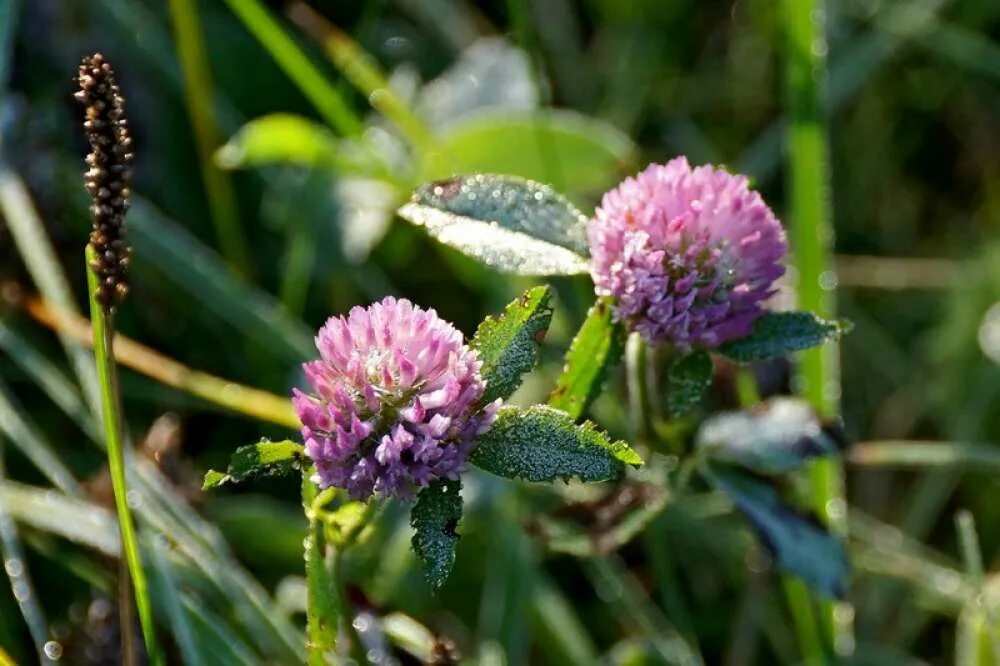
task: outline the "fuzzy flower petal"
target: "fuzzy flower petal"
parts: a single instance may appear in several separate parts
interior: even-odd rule
[[[615,298],[615,316],[652,343],[669,343],[685,351],[695,347],[711,349],[729,340],[746,336],[762,311],[761,303],[773,294],[772,285],[784,272],[781,262],[788,248],[782,226],[757,192],[750,190],[747,179],[707,165],[691,168],[684,156],[662,165],[655,164],[606,193],[587,230],[592,257],[591,270],[598,294]]]
[[[320,358],[302,366],[312,392],[293,391],[292,404],[301,422],[306,451],[316,466],[315,482],[323,488],[333,486],[345,489],[356,499],[367,499],[373,495],[410,497],[417,489],[439,479],[455,479],[463,469],[476,436],[488,430],[495,419],[499,401],[476,409],[485,389],[478,353],[466,346],[462,334],[432,310],[424,310],[403,299],[387,298],[366,308],[354,307],[347,316],[330,318],[315,338]]]

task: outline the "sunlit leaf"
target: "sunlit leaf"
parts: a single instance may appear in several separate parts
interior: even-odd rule
[[[506,307],[503,313],[495,317],[488,317],[481,323],[469,344],[477,350],[483,363],[481,373],[487,384],[485,392],[479,404],[486,404],[498,398],[507,398],[520,384],[522,375],[532,369],[537,361],[539,343],[546,333],[551,320],[552,310],[549,305],[551,290],[546,285],[530,289]]]
[[[454,178],[425,185],[415,192],[410,202],[399,210],[400,216],[428,231],[436,239],[493,268],[521,275],[570,275],[588,272],[585,217],[563,197],[547,186],[515,177],[480,174]]]
[[[626,464],[636,466],[644,464],[638,454],[623,441],[613,441],[590,422],[577,425],[572,417],[564,412],[546,406],[537,405],[528,408],[504,407],[500,411],[496,422],[488,432],[478,438],[470,459],[478,467],[502,477],[537,482],[545,482],[576,477],[584,481],[602,481],[618,477]]]
[[[574,192],[595,190],[600,191],[614,184],[617,172],[633,157],[635,147],[628,137],[607,123],[570,111],[545,110],[513,115],[509,113],[480,115],[446,130],[440,137],[441,151],[447,159],[436,163],[435,169],[424,173],[426,179],[444,178],[453,174],[486,172],[510,174],[543,182],[550,182]]]
[[[764,482],[731,468],[713,466],[706,469],[706,477],[715,487],[726,493],[752,525],[762,541],[772,553],[781,568],[799,577],[817,592],[828,597],[842,598],[846,592],[849,566],[844,548],[840,540],[810,519],[797,513],[781,502],[776,491]]]
[[[549,399],[548,404],[567,413],[575,419],[583,415],[592,401],[601,391],[609,368],[620,358],[624,345],[624,333],[621,327],[613,321],[612,307],[606,299],[599,299],[590,309],[585,320],[573,340],[566,356],[564,369],[557,381],[556,387]]]
[[[748,362],[764,360],[815,347],[836,339],[850,330],[850,324],[842,321],[826,321],[809,312],[773,312],[762,315],[756,322],[750,335],[744,338],[726,343],[718,348],[718,352],[732,360],[740,362]]]
[[[713,365],[710,357],[705,351],[696,351],[672,362],[667,377],[667,403],[670,416],[675,417],[683,415],[700,403],[705,393],[711,385],[713,374]]]
[[[414,551],[423,563],[427,582],[437,589],[447,580],[455,561],[455,550],[459,537],[456,529],[462,514],[461,481],[439,480],[420,491],[411,512],[410,522],[415,531],[411,542]]]
[[[226,473],[210,470],[206,473],[202,489],[211,489],[227,483],[237,483],[256,476],[271,476],[287,474],[297,469],[304,453],[302,445],[288,440],[273,442],[263,440],[256,444],[240,447],[233,453]]]
[[[835,441],[824,429],[816,413],[807,402],[791,398],[776,398],[750,411],[722,413],[712,416],[703,423],[696,439],[697,446],[715,460],[739,465],[756,472],[766,474],[779,474],[797,469],[813,458],[837,454],[838,450]]]
[[[303,117],[291,114],[272,114],[252,120],[242,127],[226,144],[219,148],[215,155],[217,163],[224,168],[231,169],[279,163],[289,163],[312,167],[330,167],[339,166],[341,161],[339,143],[332,133],[322,125]]]

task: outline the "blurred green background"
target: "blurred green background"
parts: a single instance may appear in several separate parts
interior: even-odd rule
[[[89,225],[81,176],[86,149],[72,92],[78,59],[98,49],[116,66],[135,143],[132,294],[119,316],[119,331],[187,366],[284,396],[299,378],[296,364],[310,353],[312,332],[328,317],[392,292],[437,310],[467,333],[531,282],[499,276],[437,243],[391,214],[419,182],[458,171],[506,171],[550,182],[589,214],[602,192],[647,163],[681,155],[748,173],[780,216],[785,210],[783,15],[779,3],[616,0],[370,0],[350,3],[229,0],[0,0],[0,345],[0,439],[6,452],[5,511],[17,519],[39,602],[70,663],[116,663],[111,559],[98,553],[99,526],[76,535],[68,524],[110,503],[100,450],[86,441],[94,426],[58,338],[26,313],[25,298],[59,291],[37,274],[53,275],[37,243],[48,235],[77,303],[85,303],[82,250]],[[856,325],[841,347],[843,421],[850,440],[1000,441],[1000,156],[1000,3],[977,0],[845,0],[825,5],[827,40],[812,47],[828,57],[827,98],[838,278],[829,278],[841,313]],[[608,525],[577,524],[556,510],[568,502],[613,502],[577,488],[523,488],[480,475],[467,488],[468,514],[455,573],[441,594],[432,596],[413,564],[403,508],[389,507],[349,563],[355,601],[378,614],[406,613],[477,663],[799,663],[795,635],[767,558],[711,493],[655,510],[639,535],[613,552],[566,554],[545,526],[557,519],[594,536]],[[289,432],[230,412],[126,370],[122,390],[133,439],[152,462],[149,484],[162,484],[161,505],[140,508],[142,522],[169,536],[158,572],[179,582],[178,617],[189,617],[195,644],[217,650],[206,663],[293,662],[304,528],[295,481],[271,480],[203,497],[198,479],[239,445]],[[987,571],[1000,555],[997,465],[977,469],[877,470],[849,464],[855,614],[857,663],[991,663],[981,609],[966,600],[953,518],[960,507],[974,511]],[[538,371],[520,392],[521,400],[543,400],[560,368],[562,354],[592,298],[587,279],[559,279],[554,323]],[[32,662],[31,641],[9,587],[0,588],[0,645],[21,663]],[[630,435],[616,376],[591,415],[615,435]],[[46,495],[56,468],[45,452],[83,486],[61,489],[84,505]],[[787,389],[787,368],[780,364],[756,369],[767,393]],[[726,369],[721,367],[711,407],[734,406]],[[661,500],[642,496],[629,511]]]

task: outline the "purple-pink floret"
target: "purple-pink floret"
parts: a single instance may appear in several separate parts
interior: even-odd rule
[[[691,169],[685,157],[678,157],[664,165],[654,164],[606,194],[587,229],[592,256],[591,270],[598,295],[614,297],[616,317],[653,344],[669,343],[683,350],[698,348],[712,349],[727,341],[748,335],[756,318],[762,313],[762,302],[774,294],[773,283],[785,272],[780,262],[788,249],[783,228],[758,193],[749,189],[747,178],[705,165]]]
[[[407,300],[389,297],[366,308],[354,307],[346,317],[331,317],[315,337],[321,359],[303,364],[312,394],[293,389],[293,404],[301,422],[306,451],[316,466],[315,482],[322,488],[332,486],[345,489],[356,499],[367,499],[373,495],[411,497],[414,491],[438,479],[458,479],[476,436],[491,428],[500,400],[477,408],[485,390],[478,353],[465,345],[462,333],[431,310],[420,309]]]

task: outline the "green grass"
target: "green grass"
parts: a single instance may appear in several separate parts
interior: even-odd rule
[[[833,254],[834,234],[831,214],[827,112],[825,98],[827,36],[820,15],[824,10],[819,2],[787,0],[783,3],[786,38],[786,96],[788,112],[787,144],[788,166],[786,177],[789,192],[788,223],[797,279],[795,283],[799,308],[813,312],[826,319],[835,319]],[[824,663],[826,659],[822,643],[829,639],[833,651],[840,655],[850,654],[855,649],[851,620],[840,619],[854,615],[848,604],[823,603],[821,610],[826,639],[816,632],[808,598],[800,586],[789,583],[786,587],[799,631],[805,658],[812,663]],[[832,344],[799,354],[797,373],[798,390],[825,418],[839,416],[840,381],[838,347]],[[837,534],[846,535],[845,506],[842,470],[838,461],[818,461],[810,470],[811,502],[815,511]]]

